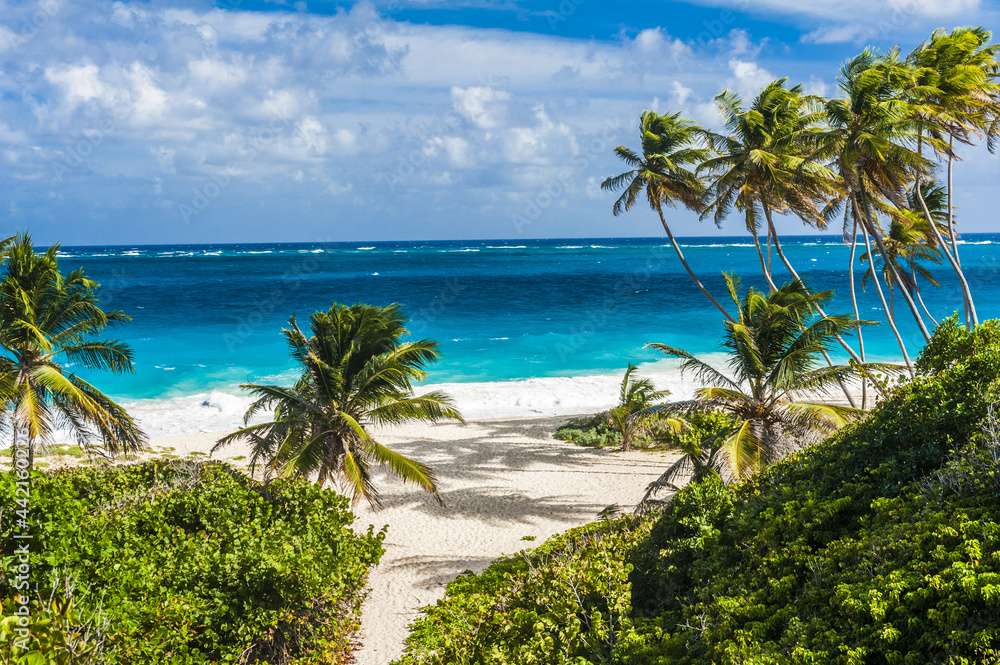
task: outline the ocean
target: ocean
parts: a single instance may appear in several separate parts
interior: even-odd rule
[[[236,428],[248,401],[238,387],[244,381],[290,383],[294,374],[280,330],[294,313],[305,327],[309,313],[337,303],[403,304],[413,337],[437,339],[444,359],[430,368],[428,384],[447,390],[468,417],[555,415],[593,411],[613,406],[622,371],[632,361],[677,399],[688,399],[696,384],[678,374],[676,361],[662,359],[643,347],[647,342],[664,342],[724,363],[719,347],[723,331],[721,315],[694,287],[665,238],[603,239],[78,247],[63,247],[59,254],[62,271],[80,268],[99,283],[102,308],[123,310],[133,319],[110,333],[132,345],[137,372],[124,376],[79,371],[133,411],[151,437]],[[813,289],[837,289],[829,312],[850,313],[847,268],[849,249],[838,236],[802,236],[783,239],[787,256]],[[746,236],[679,239],[686,256],[707,287],[721,300],[725,297],[721,271],[737,272],[748,286],[765,287],[752,243]],[[996,289],[1000,234],[966,234],[961,259],[974,290],[981,319],[1000,315],[1000,293]],[[923,289],[925,303],[937,319],[962,308],[961,294],[947,264],[931,268],[941,287]],[[865,331],[868,359],[896,360],[901,357],[889,327],[884,324]],[[920,350],[920,339],[902,299],[895,306],[912,357]],[[883,312],[872,284],[861,296],[861,317],[882,321]],[[788,278],[775,255],[776,276]],[[857,264],[858,289],[864,266]]]

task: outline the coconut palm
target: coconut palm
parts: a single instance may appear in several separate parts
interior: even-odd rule
[[[767,226],[768,246],[773,240],[780,257],[794,276],[794,271],[781,249],[773,224],[773,213],[792,213],[813,227],[823,228],[827,222],[822,213],[822,200],[836,193],[836,175],[811,156],[822,115],[811,108],[811,99],[803,96],[801,85],[785,89],[786,78],[771,82],[746,108],[741,96],[728,90],[717,96],[716,100],[728,134],[707,133],[708,145],[718,155],[704,162],[698,170],[713,174],[708,190],[708,203],[702,211],[702,218],[712,215],[718,227],[734,207],[744,215],[747,229],[752,235],[764,275],[772,290],[776,289],[771,272],[770,257],[765,261],[759,239],[761,226]]]
[[[11,432],[14,442],[25,436],[29,465],[33,464],[36,447],[48,444],[59,429],[66,432],[82,447],[108,454],[137,451],[143,447],[146,437],[125,410],[93,385],[67,369],[71,365],[117,373],[134,372],[131,349],[119,340],[98,338],[106,329],[130,319],[120,311],[105,312],[100,309],[96,293],[99,285],[79,270],[63,276],[58,269],[57,245],[40,254],[35,252],[29,234],[19,234],[4,251],[5,271],[0,286],[0,401],[3,407],[3,429]]]
[[[670,391],[659,391],[655,389],[651,380],[647,378],[636,379],[632,378],[637,369],[636,365],[629,363],[621,384],[619,402],[617,406],[608,412],[608,423],[621,437],[623,451],[631,451],[633,438],[646,430],[651,419],[656,413],[655,404],[669,395]],[[673,418],[660,419],[673,430],[678,433],[684,426],[683,421]]]
[[[932,122],[927,134],[947,139],[947,147],[937,149],[947,162],[948,211],[946,235],[933,228],[942,251],[958,277],[963,293],[967,319],[970,326],[978,322],[970,288],[962,270],[952,213],[953,181],[953,165],[956,158],[955,143],[972,144],[976,138],[986,138],[988,148],[993,152],[1000,129],[1000,86],[995,81],[1000,75],[1000,64],[997,60],[1000,44],[990,44],[991,36],[984,28],[955,28],[950,34],[940,29],[908,56],[907,61],[916,71],[913,85],[907,90],[917,109],[920,118]],[[922,209],[929,222],[932,216],[928,207]],[[950,237],[950,247],[945,244],[943,237]]]
[[[677,114],[661,115],[651,111],[643,111],[640,120],[640,138],[641,154],[619,145],[614,152],[631,170],[605,180],[600,187],[607,191],[623,191],[612,208],[615,216],[631,210],[643,194],[650,207],[656,212],[676,254],[690,277],[705,296],[731,321],[731,316],[709,292],[692,270],[675,238],[663,212],[663,206],[675,207],[678,202],[693,210],[700,210],[705,189],[703,183],[690,168],[707,160],[709,152],[698,145],[699,136],[703,133],[695,124]]]
[[[820,366],[819,357],[834,344],[836,335],[848,335],[856,324],[855,318],[845,315],[815,316],[817,303],[829,301],[833,294],[829,291],[810,294],[798,279],[785,284],[768,295],[751,288],[740,298],[741,284],[736,275],[726,274],[726,282],[739,317],[736,322],[726,322],[723,344],[730,356],[731,378],[686,351],[656,342],[647,346],[684,361],[681,366],[682,372],[693,372],[705,385],[695,395],[706,407],[719,409],[736,417],[738,423],[721,444],[734,476],[743,477],[759,471],[778,458],[793,438],[812,432],[827,432],[837,429],[864,412],[857,408],[797,400],[803,394],[824,393],[837,384],[873,371],[896,371],[897,366],[874,363]]]
[[[871,255],[870,238],[884,261],[888,258],[878,215],[892,216],[895,210],[906,208],[906,195],[916,176],[930,171],[931,164],[914,149],[919,138],[921,125],[914,121],[914,107],[901,98],[901,90],[913,80],[912,70],[899,60],[898,53],[894,50],[884,57],[867,48],[863,53],[850,60],[843,66],[837,83],[846,97],[829,101],[825,104],[829,129],[825,150],[831,155],[844,189],[845,230],[856,223]],[[886,264],[923,337],[929,341],[930,335],[910,291],[899,277],[892,262],[887,260]],[[876,285],[890,324],[902,352],[906,355],[905,346],[877,280]],[[839,209],[839,202],[828,207],[828,214]]]
[[[405,482],[413,482],[440,500],[435,475],[429,468],[394,451],[373,439],[369,428],[417,420],[434,421],[445,419],[464,420],[446,395],[435,390],[416,397],[412,384],[427,377],[423,367],[439,359],[436,341],[427,340],[405,341],[405,318],[398,303],[383,307],[360,304],[349,306],[335,304],[327,311],[317,311],[310,318],[310,337],[300,329],[294,316],[283,331],[291,356],[302,372],[292,387],[248,383],[242,386],[256,398],[246,413],[243,428],[217,441],[213,453],[239,439],[250,443],[252,469],[264,464],[269,471],[314,478],[320,485],[335,478],[345,484],[355,503],[364,498],[374,507],[380,507],[380,496],[372,481],[373,467],[382,467]],[[265,423],[249,424],[259,413],[273,410],[273,417]]]

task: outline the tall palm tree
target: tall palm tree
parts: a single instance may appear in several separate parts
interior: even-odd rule
[[[818,161],[811,159],[811,152],[820,134],[818,125],[823,115],[809,107],[812,100],[803,96],[801,85],[785,89],[786,79],[771,81],[747,108],[741,96],[728,90],[715,97],[728,134],[706,133],[709,146],[718,155],[704,162],[697,170],[709,172],[713,177],[708,189],[708,203],[702,211],[702,218],[712,215],[718,227],[734,207],[744,214],[747,229],[752,235],[764,275],[772,291],[776,289],[771,273],[769,256],[765,262],[759,239],[761,225],[766,225],[769,244],[773,240],[782,260],[794,275],[777,239],[772,218],[774,212],[794,214],[811,226],[822,228],[826,223],[822,210],[822,201],[836,192],[836,175]]]
[[[845,213],[852,222],[856,222],[866,244],[872,239],[884,260],[888,257],[878,215],[892,216],[893,210],[906,208],[906,194],[916,175],[930,172],[930,163],[914,149],[919,139],[920,125],[914,121],[914,108],[901,98],[901,91],[912,79],[912,72],[900,60],[896,51],[880,57],[874,50],[866,49],[863,53],[850,60],[842,67],[837,83],[846,97],[828,101],[825,107],[830,128],[825,149],[831,156],[845,191],[846,206]],[[895,272],[895,266],[888,260],[887,265],[923,337],[929,341],[930,335],[910,291]],[[904,354],[905,349],[894,320],[887,317]],[[829,211],[836,210],[838,206],[830,206]],[[885,300],[879,284],[880,297]]]
[[[48,444],[57,430],[67,430],[83,448],[94,449],[96,441],[107,454],[137,451],[144,446],[145,436],[125,410],[97,388],[66,368],[70,365],[121,373],[134,371],[131,348],[119,340],[98,338],[108,328],[130,319],[120,311],[105,312],[100,309],[96,293],[99,284],[89,279],[79,269],[65,276],[58,270],[57,245],[40,254],[35,251],[30,236],[26,233],[16,236],[3,252],[7,262],[0,286],[0,403],[3,407],[3,427],[12,434],[15,444],[19,437],[26,437],[29,465],[33,464],[36,446]]]
[[[663,205],[675,207],[678,202],[693,210],[699,210],[704,192],[704,185],[690,167],[701,163],[710,156],[707,150],[697,145],[702,131],[693,123],[677,114],[661,115],[651,111],[643,111],[640,120],[640,138],[641,154],[619,145],[614,152],[631,170],[603,180],[601,187],[607,191],[623,191],[612,208],[615,216],[632,209],[642,195],[657,214],[674,250],[691,279],[706,297],[731,321],[731,316],[709,292],[692,270],[675,238],[663,212]]]
[[[373,466],[382,467],[403,480],[417,484],[440,500],[435,475],[429,468],[390,449],[373,439],[369,428],[417,420],[436,421],[442,419],[464,420],[446,395],[435,390],[415,397],[412,384],[427,377],[423,367],[439,359],[436,341],[427,340],[405,341],[405,318],[398,303],[383,307],[360,304],[349,306],[335,303],[328,311],[317,311],[310,316],[310,337],[301,331],[293,315],[287,329],[282,329],[292,358],[302,371],[296,383],[289,387],[248,383],[242,386],[257,397],[244,416],[247,426],[219,440],[212,452],[240,439],[250,442],[252,468],[262,464],[283,474],[315,478],[321,485],[335,477],[345,483],[355,503],[364,498],[374,507],[380,507],[380,496],[372,481]],[[273,411],[273,417],[265,423],[248,424],[263,411]]]
[[[1000,44],[990,44],[991,34],[981,27],[976,28],[962,27],[948,33],[939,29],[908,56],[907,61],[916,71],[913,84],[907,91],[922,119],[931,121],[928,135],[947,138],[947,147],[937,149],[947,162],[948,211],[946,236],[933,227],[942,251],[958,277],[963,293],[968,324],[975,325],[978,321],[970,288],[962,270],[953,217],[953,165],[956,158],[955,142],[971,145],[975,139],[986,139],[989,150],[993,153],[1000,130],[1000,86],[995,82],[1000,75],[1000,64],[997,60]],[[933,217],[926,205],[923,210],[928,221]],[[950,238],[950,248],[945,244],[943,237]]]
[[[832,386],[872,371],[896,371],[896,366],[872,363],[820,367],[819,357],[835,343],[835,335],[848,335],[857,323],[851,316],[818,316],[814,314],[817,303],[827,301],[833,296],[831,291],[810,294],[798,280],[790,282],[765,295],[751,287],[741,299],[741,284],[736,276],[727,273],[726,282],[739,316],[737,322],[725,322],[725,335],[722,343],[729,353],[732,378],[684,350],[658,343],[646,345],[669,356],[683,359],[681,371],[694,373],[706,386],[697,391],[696,396],[705,406],[719,409],[736,417],[737,423],[722,445],[734,476],[743,477],[756,473],[778,458],[789,438],[812,431],[827,432],[837,429],[864,412],[851,407],[797,400],[796,396],[828,391]]]
[[[656,403],[668,396],[670,392],[665,390],[661,391],[656,390],[651,380],[647,378],[636,379],[632,378],[637,369],[636,365],[629,363],[621,384],[618,406],[608,411],[608,420],[611,427],[622,436],[622,451],[632,451],[632,440],[638,434],[644,431],[650,419],[654,415]],[[683,420],[669,418],[664,421],[675,431],[679,431],[683,426]]]

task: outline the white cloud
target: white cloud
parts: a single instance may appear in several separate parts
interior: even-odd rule
[[[45,71],[45,77],[49,82],[62,89],[64,100],[71,112],[81,104],[94,100],[109,101],[111,94],[110,89],[99,78],[100,68],[92,62],[84,62],[76,65],[48,67]]]
[[[401,218],[422,218],[429,234],[454,234],[447,220],[480,218],[482,233],[498,237],[522,232],[509,221],[548,184],[558,183],[567,194],[545,211],[546,218],[569,220],[561,230],[542,221],[522,233],[613,233],[619,229],[599,202],[607,198],[593,184],[621,169],[610,149],[622,142],[634,146],[636,119],[651,103],[662,112],[683,112],[700,124],[716,127],[719,118],[711,99],[727,85],[750,97],[778,73],[807,81],[811,92],[824,90],[838,63],[821,72],[742,30],[718,31],[702,42],[684,42],[658,26],[610,41],[570,39],[554,35],[399,22],[381,17],[367,4],[329,16],[284,12],[252,12],[122,3],[99,13],[83,3],[62,5],[47,27],[23,43],[8,35],[12,50],[0,52],[6,75],[1,79],[0,172],[7,222],[16,225],[59,216],[59,207],[40,213],[39,204],[55,192],[67,210],[157,210],[156,228],[174,228],[179,204],[190,203],[194,191],[224,172],[230,183],[187,230],[193,234],[209,228],[252,234],[251,219],[263,220],[259,232],[274,238],[275,220],[293,215],[329,235],[321,201],[326,197],[363,202],[342,233],[367,238]],[[102,136],[82,162],[71,159],[74,148],[98,134]],[[57,181],[53,164],[68,168]],[[129,234],[134,227],[122,222],[119,231]],[[20,15],[12,15],[7,25],[19,25]]]
[[[472,86],[464,88],[455,86],[451,90],[452,104],[454,111],[481,129],[490,129],[499,125],[506,111],[506,103],[511,97],[508,92],[485,86]]]

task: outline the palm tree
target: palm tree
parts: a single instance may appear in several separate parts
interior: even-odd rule
[[[145,436],[126,411],[109,397],[75,373],[66,369],[70,365],[121,373],[134,371],[131,348],[118,340],[97,338],[105,329],[130,319],[120,311],[104,312],[99,308],[96,293],[99,284],[87,278],[81,269],[64,276],[59,272],[56,244],[41,255],[34,250],[30,235],[19,234],[4,251],[6,270],[0,285],[0,401],[3,407],[3,427],[11,431],[15,444],[20,436],[27,438],[28,464],[32,466],[37,445],[48,444],[56,430],[68,430],[81,446],[92,450],[97,439],[104,452],[110,454],[137,451],[144,446]]]
[[[652,381],[647,378],[633,379],[632,376],[637,369],[636,365],[629,363],[622,381],[618,405],[608,412],[608,421],[610,426],[621,435],[623,452],[632,451],[632,439],[645,430],[651,418],[656,413],[655,404],[669,395],[669,391],[655,391]],[[676,432],[683,428],[683,421],[677,419],[669,418],[663,421]]]
[[[689,167],[703,162],[709,155],[707,150],[696,145],[702,131],[696,125],[677,114],[661,115],[651,111],[643,111],[640,120],[640,137],[641,155],[623,146],[618,146],[614,153],[629,166],[630,170],[605,180],[600,187],[607,191],[623,191],[612,208],[615,216],[632,209],[643,193],[651,208],[656,211],[675,252],[692,280],[705,296],[731,321],[731,316],[708,291],[690,267],[663,214],[663,205],[675,207],[678,202],[693,210],[700,210],[705,186]]]
[[[947,137],[947,147],[937,149],[947,161],[947,235],[940,233],[936,227],[931,229],[960,282],[965,302],[967,323],[971,326],[978,323],[972,294],[961,267],[953,216],[953,165],[956,157],[955,141],[971,146],[975,138],[986,138],[989,150],[993,153],[1000,128],[1000,85],[994,82],[1000,75],[1000,64],[997,60],[1000,44],[990,44],[991,34],[980,26],[976,28],[956,28],[950,34],[940,29],[908,56],[907,61],[916,71],[913,84],[907,91],[916,104],[918,117],[933,123],[927,132],[933,137]],[[933,216],[926,205],[922,210],[929,222]],[[950,237],[950,249],[945,243],[943,237]]]
[[[811,152],[818,136],[821,114],[810,109],[811,99],[803,97],[801,85],[785,89],[786,78],[770,82],[746,109],[741,95],[726,90],[716,98],[728,135],[706,133],[709,146],[718,155],[704,162],[699,168],[714,175],[708,190],[710,200],[702,212],[702,218],[712,214],[718,227],[734,207],[744,214],[747,229],[752,235],[764,275],[771,289],[776,289],[771,273],[770,258],[765,262],[759,239],[762,213],[767,227],[768,247],[774,241],[780,257],[792,274],[797,276],[781,250],[772,219],[773,212],[794,214],[811,226],[823,228],[826,223],[820,202],[836,193],[836,175],[816,160],[811,159]]]
[[[794,280],[765,295],[751,287],[741,299],[739,278],[727,273],[726,282],[739,316],[737,322],[725,322],[726,331],[723,343],[730,356],[731,378],[684,350],[658,343],[646,345],[670,356],[683,359],[681,371],[694,373],[706,386],[697,391],[696,396],[706,407],[717,408],[737,418],[737,424],[721,444],[734,477],[743,477],[760,471],[780,456],[787,437],[799,436],[812,431],[827,432],[837,429],[864,412],[858,408],[794,400],[797,394],[827,392],[832,386],[871,371],[896,371],[896,366],[872,363],[819,367],[818,357],[835,343],[835,335],[848,335],[857,322],[847,315],[815,316],[816,305],[833,297],[830,291],[810,294],[799,280]]]
[[[794,214],[809,226],[824,229],[827,223],[823,206],[826,199],[838,195],[837,176],[813,156],[821,145],[819,124],[823,115],[814,109],[814,99],[803,96],[801,85],[785,89],[786,79],[771,81],[746,109],[740,95],[727,90],[715,98],[729,135],[706,133],[709,146],[718,156],[707,161],[698,168],[716,174],[708,189],[709,202],[703,210],[702,217],[712,214],[718,227],[734,207],[744,213],[747,229],[752,235],[764,275],[772,291],[777,289],[771,272],[770,249],[772,242],[780,259],[793,278],[802,281],[784,252],[773,221],[773,212]],[[768,257],[766,262],[758,240],[761,212],[767,227]],[[838,342],[856,362],[863,361],[841,337]],[[846,386],[841,386],[846,397],[853,407],[854,398]],[[823,354],[829,366],[834,364],[825,350]]]
[[[912,78],[912,73],[899,59],[895,50],[884,57],[867,48],[863,53],[848,61],[842,68],[838,83],[846,98],[829,100],[826,105],[827,118],[830,129],[826,149],[832,157],[845,191],[845,214],[850,221],[857,224],[870,255],[870,237],[885,261],[887,253],[878,219],[880,212],[891,217],[894,211],[906,208],[906,194],[916,175],[930,171],[930,163],[911,147],[918,142],[920,125],[913,120],[914,108],[901,98],[901,90]],[[930,336],[910,291],[899,277],[892,262],[887,260],[886,264],[923,337],[928,341]],[[906,355],[905,347],[877,279],[877,289],[901,351]],[[839,203],[828,208],[828,213],[838,209]]]
[[[336,477],[347,485],[355,503],[364,497],[374,508],[381,505],[372,477],[373,466],[382,467],[403,480],[417,484],[440,500],[435,475],[428,467],[391,450],[373,439],[369,428],[418,420],[435,421],[446,418],[465,422],[448,397],[437,390],[415,397],[412,384],[427,377],[423,367],[439,359],[436,342],[429,340],[401,341],[408,333],[400,304],[379,307],[363,304],[348,306],[335,303],[327,312],[317,311],[310,318],[311,337],[301,331],[293,315],[287,329],[282,329],[292,358],[300,367],[301,375],[292,387],[248,383],[242,386],[256,397],[243,419],[247,426],[217,441],[214,452],[237,440],[247,440],[251,447],[251,469],[261,464],[282,474],[312,477],[321,485]],[[265,423],[248,424],[258,413],[273,410],[273,418]]]

